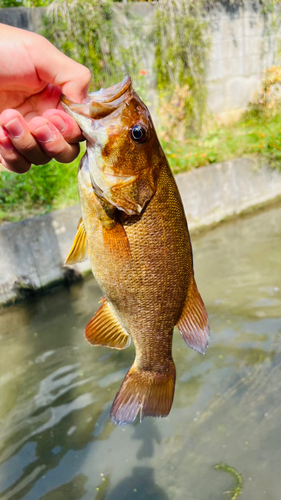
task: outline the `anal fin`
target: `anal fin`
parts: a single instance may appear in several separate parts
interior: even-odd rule
[[[80,218],[77,228],[77,230],[72,247],[65,261],[65,265],[72,265],[76,263],[82,262],[87,259],[87,242],[86,233],[83,220],[84,219]]]
[[[102,304],[94,316],[87,325],[85,331],[85,339],[92,345],[98,345],[105,346],[121,350],[126,348],[130,345],[131,337],[122,326],[112,307],[105,299]]]
[[[188,345],[188,346],[204,355],[209,342],[210,334],[208,315],[204,304],[194,279],[193,283],[189,290],[180,319],[177,324],[177,326],[183,338]]]

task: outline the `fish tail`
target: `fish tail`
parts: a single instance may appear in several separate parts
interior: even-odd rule
[[[127,374],[118,393],[115,398],[111,411],[111,418],[116,424],[123,425],[128,424],[134,421],[140,411],[140,421],[144,416],[164,417],[169,414],[173,401],[176,373],[175,366],[172,358],[167,364],[162,372],[150,371],[139,369],[135,362]]]

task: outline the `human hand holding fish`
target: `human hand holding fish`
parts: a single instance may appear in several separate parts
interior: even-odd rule
[[[90,344],[125,350],[133,339],[136,352],[135,361],[127,374],[115,399],[111,411],[111,417],[114,422],[121,425],[131,423],[138,416],[168,416],[173,400],[176,373],[172,353],[173,329],[177,326],[185,342],[192,348],[204,354],[209,341],[209,326],[207,313],[194,278],[192,252],[187,223],[178,189],[153,125],[149,111],[133,89],[130,77],[126,77],[120,84],[89,94],[79,105],[63,95],[61,99],[66,112],[76,120],[87,140],[87,150],[79,165],[78,182],[82,214],[72,248],[66,260],[66,264],[74,264],[89,258],[93,273],[103,292],[102,304],[86,327],[85,336]]]
[[[23,173],[30,169],[31,163],[38,165],[48,163],[52,157],[64,163],[72,161],[79,153],[79,141],[83,140],[80,129],[72,118],[65,113],[60,103],[60,96],[62,91],[79,102],[86,96],[91,76],[88,69],[64,55],[42,36],[20,29],[0,24],[0,61],[1,65],[0,84],[0,162],[7,168],[18,173]]]

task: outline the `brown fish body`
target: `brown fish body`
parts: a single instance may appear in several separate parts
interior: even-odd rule
[[[134,172],[134,147],[130,157],[127,150],[127,162],[124,168],[119,167],[118,172],[110,170],[105,174],[113,185],[113,205],[109,194],[105,197],[93,179],[91,171],[91,155],[86,154],[81,163],[78,178],[84,233],[84,253],[86,244],[93,273],[105,296],[101,307],[86,328],[86,339],[94,345],[108,345],[119,349],[127,347],[132,337],[136,350],[135,362],[129,371],[114,402],[111,415],[116,423],[124,424],[133,421],[140,410],[141,415],[165,416],[169,413],[173,398],[175,379],[175,369],[172,357],[172,341],[174,325],[178,325],[183,337],[190,346],[202,352],[206,349],[209,336],[207,313],[194,281],[191,246],[186,220],[180,196],[176,184],[149,117],[149,128],[150,151],[147,158],[141,157],[143,167]],[[139,99],[129,94],[127,107],[133,106],[133,116]],[[137,116],[137,123],[143,123],[144,118]],[[105,153],[105,160],[103,173],[107,168]],[[72,263],[73,251],[68,262]],[[126,210],[121,210],[123,201]],[[119,150],[117,156],[123,160]],[[146,145],[139,143],[136,148]]]

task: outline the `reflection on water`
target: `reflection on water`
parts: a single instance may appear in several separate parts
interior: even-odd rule
[[[281,482],[280,467],[281,455],[281,210],[280,205],[226,224],[193,238],[197,281],[210,315],[212,340],[205,358],[188,349],[176,331],[174,340],[173,353],[177,369],[177,381],[174,405],[167,419],[149,419],[124,427],[115,427],[108,418],[111,404],[124,376],[134,357],[133,346],[122,352],[101,348],[91,348],[84,340],[83,329],[96,310],[101,293],[93,279],[11,308],[0,312],[0,500],[53,500],[217,500],[231,497],[225,493],[236,485],[232,476],[214,468],[217,463],[226,463],[241,472],[244,480],[244,497],[248,500],[280,500]]]

